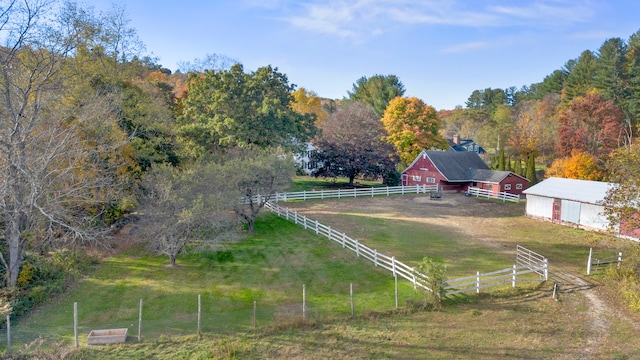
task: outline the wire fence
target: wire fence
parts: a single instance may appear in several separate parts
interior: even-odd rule
[[[374,312],[392,311],[424,300],[424,294],[405,283],[398,283],[397,278],[385,291],[367,292],[360,293],[358,285],[353,283],[344,284],[339,294],[314,293],[318,290],[312,285],[301,284],[298,298],[293,300],[284,300],[277,304],[262,299],[238,301],[207,295],[179,300],[191,302],[191,311],[175,312],[160,309],[157,303],[147,305],[141,295],[140,302],[132,301],[122,304],[118,313],[107,316],[102,315],[102,309],[86,309],[81,299],[72,305],[63,316],[69,319],[66,325],[56,326],[23,322],[4,324],[0,327],[0,351],[16,350],[40,338],[48,342],[62,342],[73,345],[77,341],[78,346],[89,346],[89,334],[94,330],[127,329],[126,343],[130,343],[172,336],[259,331],[275,327],[285,327],[308,320],[328,321],[335,319],[342,319]],[[201,310],[219,306],[221,302],[225,304],[223,311]]]

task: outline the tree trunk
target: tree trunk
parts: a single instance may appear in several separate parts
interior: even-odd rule
[[[173,255],[173,254],[169,256],[170,262],[169,266],[173,268],[177,267],[176,261],[177,255]]]

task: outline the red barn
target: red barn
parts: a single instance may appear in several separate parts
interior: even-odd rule
[[[430,185],[439,184],[443,190],[465,191],[470,187],[476,187],[491,190],[495,192],[505,192],[519,195],[527,188],[528,180],[512,172],[491,170],[476,152],[430,151],[423,150],[413,162],[402,173],[402,185],[408,186],[419,185]]]

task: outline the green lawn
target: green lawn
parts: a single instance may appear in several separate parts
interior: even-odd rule
[[[353,282],[356,311],[385,311],[395,307],[395,287],[393,278],[388,274],[356,258],[355,254],[345,252],[341,247],[274,215],[266,214],[256,223],[256,234],[236,243],[225,245],[218,253],[195,254],[179,258],[179,268],[166,268],[167,257],[141,256],[131,251],[104,260],[98,270],[88,276],[55,302],[12,327],[14,332],[14,343],[26,342],[40,334],[71,341],[73,337],[73,303],[78,302],[79,327],[83,336],[80,341],[86,343],[86,335],[92,329],[128,327],[131,335],[137,335],[140,298],[143,303],[143,338],[156,338],[161,335],[194,334],[197,328],[197,297],[201,295],[202,313],[201,332],[223,332],[245,330],[253,328],[253,302],[257,303],[257,325],[264,326],[272,323],[302,316],[303,283],[306,288],[307,314],[312,317],[350,316],[349,285]],[[401,301],[422,298],[407,282],[400,283]]]
[[[306,176],[296,176],[293,181],[293,183],[286,192],[289,192],[331,190],[335,190],[341,188],[350,188],[347,178],[338,177],[338,179]],[[376,187],[383,186],[380,182],[355,179],[354,185],[360,187]]]
[[[78,301],[81,350],[71,358],[121,359],[298,358],[320,359],[329,358],[484,358],[489,359],[534,358],[580,358],[586,342],[588,301],[583,296],[564,295],[559,302],[550,298],[552,284],[530,285],[526,288],[464,296],[434,312],[413,311],[410,305],[423,298],[407,281],[400,281],[400,312],[395,312],[394,279],[386,272],[342,249],[339,245],[271,214],[264,214],[256,224],[256,234],[238,242],[221,246],[218,252],[181,256],[178,268],[166,268],[167,258],[142,254],[135,248],[104,260],[99,268],[58,299],[12,327],[14,348],[41,335],[73,343],[73,303]],[[446,259],[450,278],[512,266],[516,243],[528,247],[547,256],[553,268],[583,272],[589,245],[602,254],[629,248],[632,243],[576,229],[528,219],[521,215],[523,204],[505,204],[480,200],[476,206],[497,206],[505,214],[487,219],[441,215],[442,225],[425,224],[416,218],[396,216],[388,201],[412,202],[415,196],[398,196],[392,198],[328,200],[295,203],[301,211],[312,212],[326,224],[342,230],[370,247],[413,265],[426,255]],[[603,337],[598,355],[608,354],[612,358],[623,358],[640,350],[640,346],[628,346],[636,333],[625,323],[618,323],[614,334]],[[128,327],[130,336],[126,346],[87,348],[86,337],[90,329]],[[489,233],[479,233],[475,240],[456,226],[447,226],[447,221],[490,222]],[[136,344],[139,299],[143,301],[142,343]],[[202,337],[196,337],[198,293],[202,298]],[[355,319],[351,319],[349,283],[354,285]],[[307,320],[302,320],[302,285],[306,286]],[[253,328],[254,300],[257,305],[257,329]],[[483,244],[482,239],[490,239],[493,245]]]

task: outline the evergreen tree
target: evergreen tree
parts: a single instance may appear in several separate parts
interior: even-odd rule
[[[523,175],[521,163],[520,157],[518,156],[517,155],[514,161],[514,167],[513,171],[518,175]]]
[[[501,148],[499,151],[498,165],[498,169],[496,170],[504,171],[505,169],[505,156],[504,149]]]

